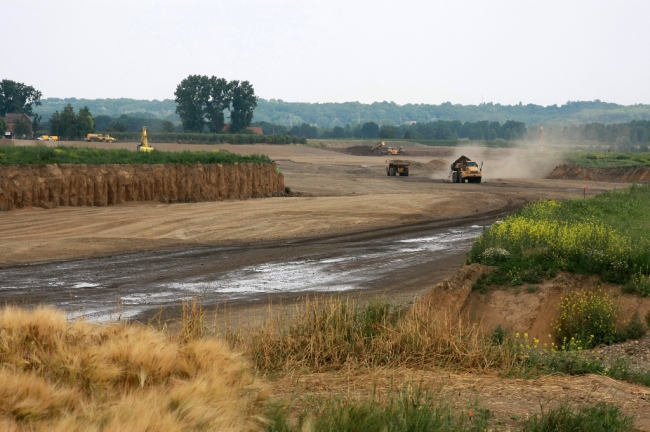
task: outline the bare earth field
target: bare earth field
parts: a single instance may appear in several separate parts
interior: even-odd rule
[[[385,157],[359,157],[307,146],[239,145],[196,145],[156,144],[160,150],[213,150],[217,148],[245,154],[260,153],[267,154],[278,163],[295,197],[209,203],[182,204],[138,203],[102,208],[59,208],[51,210],[31,208],[1,214],[0,264],[7,264],[77,258],[191,245],[260,241],[272,241],[346,233],[385,227],[394,227],[434,220],[453,219],[492,212],[501,209],[507,211],[533,200],[544,198],[560,199],[582,195],[583,181],[546,180],[532,171],[525,172],[530,178],[514,178],[506,172],[504,178],[495,178],[491,171],[504,171],[504,166],[513,165],[520,172],[528,155],[525,151],[472,149],[461,150],[485,164],[485,179],[483,185],[446,183],[448,171],[432,172],[423,165],[434,159],[450,161],[454,155],[453,149],[437,148],[429,150],[431,156],[403,157],[413,162],[410,177],[386,177],[385,172]],[[621,185],[614,183],[590,182],[586,186],[588,195]],[[72,142],[64,144],[102,146],[109,144]],[[116,143],[116,147],[132,148],[134,143]],[[556,161],[548,159],[546,173],[550,172]],[[537,155],[533,155],[536,168],[539,164]]]
[[[286,312],[300,298],[305,292],[275,293],[273,284],[312,283],[314,292],[321,292],[318,283],[334,285],[352,282],[364,289],[355,293],[365,299],[382,293],[398,303],[411,303],[416,296],[424,296],[436,283],[454,274],[463,262],[468,245],[484,226],[532,200],[582,197],[584,185],[588,196],[625,184],[545,179],[561,161],[529,150],[408,147],[404,159],[412,161],[410,177],[386,177],[384,156],[354,156],[337,149],[303,146],[154,144],[160,150],[225,150],[244,154],[265,153],[276,161],[293,193],[293,197],[189,204],[136,203],[111,207],[39,209],[32,208],[0,213],[0,267],[2,298],[5,302],[45,303],[90,309],[88,298],[107,305],[118,296],[141,299],[153,293],[186,296],[196,291],[170,290],[180,285],[213,286],[215,277],[239,279],[266,287],[253,297],[214,298],[228,309],[214,315],[219,327],[239,327],[268,318],[268,300],[273,300],[276,313]],[[650,393],[647,388],[596,376],[548,376],[533,380],[505,379],[494,374],[455,374],[441,371],[377,370],[283,376],[271,379],[272,399],[293,399],[297,408],[318,396],[367,399],[409,382],[435,390],[460,408],[477,401],[507,427],[544,407],[563,405],[592,405],[600,401],[618,403],[626,413],[637,415],[635,426],[650,431]],[[447,170],[434,171],[433,166],[446,167],[461,153],[485,164],[483,184],[450,184]],[[536,295],[497,293],[509,297],[507,306],[539,302],[546,291],[541,289]],[[137,143],[63,143],[69,145],[134,148]],[[397,249],[397,244],[424,244],[420,249]],[[449,246],[426,248],[430,238]],[[174,317],[179,300],[166,306]],[[151,317],[151,311],[139,311],[141,320]],[[277,281],[262,277],[279,272]],[[504,306],[501,313],[518,316]],[[335,275],[345,274],[348,279],[337,281]]]

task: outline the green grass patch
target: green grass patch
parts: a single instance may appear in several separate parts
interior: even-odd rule
[[[634,430],[633,422],[634,418],[625,414],[619,406],[601,402],[594,406],[590,407],[580,407],[575,409],[565,405],[553,409],[543,410],[541,414],[536,414],[526,421],[522,431],[529,432],[567,432],[571,431],[610,432],[617,432],[630,431]]]
[[[123,149],[109,149],[60,146],[56,147],[38,146],[29,147],[17,146],[5,146],[0,148],[0,164],[4,165],[51,164],[190,164],[199,162],[205,164],[219,163],[223,164],[242,163],[267,163],[272,162],[266,155],[251,155],[245,156],[232,153],[215,151],[214,152],[200,151],[167,152],[156,150],[149,152],[140,152]]]
[[[490,431],[489,422],[491,415],[489,410],[479,408],[475,404],[467,409],[454,409],[445,401],[436,397],[433,393],[416,388],[390,397],[387,403],[375,399],[365,400],[352,400],[318,399],[311,407],[298,414],[298,419],[292,421],[288,406],[280,404],[269,405],[267,416],[270,422],[266,430],[271,432],[314,431],[368,432],[383,431],[387,432],[450,431]]]
[[[605,168],[650,167],[650,152],[638,153],[616,153],[612,152],[606,153],[582,152],[569,152],[564,154],[564,158],[578,166],[584,167]]]
[[[468,263],[476,262],[499,267],[497,271],[488,276],[483,282],[487,285],[491,283],[517,285],[524,283],[538,283],[543,276],[553,276],[559,269],[586,274],[600,274],[604,280],[623,284],[629,282],[640,288],[635,292],[646,296],[647,277],[650,267],[650,185],[635,185],[626,189],[609,191],[591,198],[562,201],[543,201],[531,204],[487,229],[473,245],[468,255]]]

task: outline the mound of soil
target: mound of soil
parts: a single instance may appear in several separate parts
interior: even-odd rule
[[[450,164],[446,163],[446,162],[439,159],[434,159],[423,165],[423,169],[424,168],[431,171],[440,171],[449,169]]]
[[[590,180],[599,181],[622,182],[650,182],[650,167],[628,168],[604,168],[582,167],[570,164],[566,164],[558,166],[549,174],[548,178],[553,179]]]
[[[372,148],[372,146],[354,146],[343,149],[343,153],[359,156],[382,156],[381,154],[377,153],[373,153]]]

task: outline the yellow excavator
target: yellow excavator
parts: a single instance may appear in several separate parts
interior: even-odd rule
[[[382,142],[379,142],[371,148],[372,153],[378,154],[382,154],[382,150],[385,145],[384,141],[380,141]]]
[[[137,151],[144,152],[150,152],[154,150],[154,148],[153,147],[149,145],[146,130],[146,126],[143,126],[142,131],[141,142],[137,147]]]
[[[405,154],[403,147],[404,146],[400,146],[399,148],[388,147],[388,151],[387,149],[389,155],[396,155]]]

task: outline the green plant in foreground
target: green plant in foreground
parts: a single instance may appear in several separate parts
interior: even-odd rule
[[[565,405],[544,411],[543,407],[541,415],[536,414],[526,421],[523,430],[527,432],[567,432],[571,431],[608,432],[617,432],[630,431],[634,430],[633,421],[635,417],[626,415],[619,406],[609,404],[601,402],[594,406],[590,407],[582,407],[575,409]]]
[[[373,399],[364,401],[342,400],[321,400],[316,407],[301,413],[297,422],[291,422],[287,407],[278,403],[268,407],[267,416],[270,422],[266,430],[270,432],[310,431],[316,432],[341,431],[366,431],[370,432],[381,431],[390,432],[413,431],[487,431],[491,411],[474,406],[465,410],[454,409],[445,401],[437,398],[432,394],[419,388],[390,397],[387,403]]]

